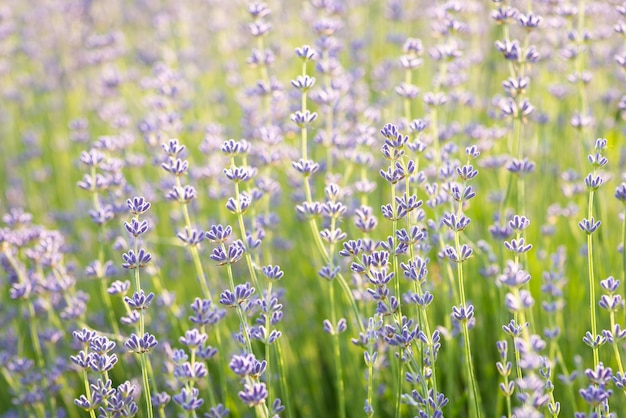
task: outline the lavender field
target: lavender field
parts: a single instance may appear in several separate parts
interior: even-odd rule
[[[626,3],[612,0],[326,0],[250,2],[246,0],[3,0],[0,13],[0,417],[194,417],[420,417],[626,417],[626,250]]]

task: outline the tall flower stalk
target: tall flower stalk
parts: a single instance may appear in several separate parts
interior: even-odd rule
[[[584,339],[585,343],[591,347],[593,351],[593,360],[594,370],[598,368],[599,362],[599,347],[607,340],[598,333],[597,327],[596,304],[596,282],[594,269],[593,244],[592,234],[600,227],[601,221],[595,219],[593,215],[594,201],[594,197],[595,193],[604,182],[604,178],[598,171],[599,168],[603,167],[608,163],[608,159],[602,154],[607,145],[606,139],[597,139],[594,146],[595,154],[589,154],[588,159],[593,168],[592,172],[586,176],[584,181],[588,191],[587,217],[580,221],[578,225],[581,230],[586,233],[587,253],[587,260],[589,287],[589,305],[590,311],[591,333],[587,332]]]
[[[90,216],[92,220],[98,227],[98,258],[92,263],[91,270],[96,278],[100,283],[100,288],[101,296],[106,308],[108,318],[114,333],[120,335],[119,327],[115,315],[110,295],[107,291],[107,264],[105,260],[106,224],[114,218],[114,214],[113,207],[109,204],[102,204],[100,195],[112,186],[113,181],[113,177],[106,173],[99,173],[98,169],[100,165],[105,165],[106,161],[106,155],[99,150],[94,148],[87,151],[83,151],[79,160],[89,168],[89,174],[84,175],[83,179],[77,183],[79,187],[91,193],[93,207],[90,211]]]
[[[307,91],[315,84],[315,79],[306,75],[306,63],[317,58],[319,54],[309,46],[305,45],[296,49],[296,55],[302,59],[302,76],[297,78],[292,84],[302,91],[301,102],[301,109],[291,114],[290,119],[300,128],[301,136],[301,147],[302,157],[297,161],[292,162],[292,167],[304,177],[305,202],[296,208],[299,213],[307,218],[317,248],[322,257],[324,263],[330,263],[332,255],[328,253],[322,240],[316,218],[321,214],[321,205],[313,200],[313,195],[311,185],[311,177],[320,170],[320,165],[314,161],[308,158],[308,128],[316,120],[318,115],[307,108]],[[349,301],[355,317],[355,321],[361,332],[365,330],[357,304],[346,280],[341,273],[337,273],[337,279],[345,296]]]
[[[167,156],[165,160],[161,165],[164,170],[174,176],[175,183],[172,188],[168,191],[167,196],[168,200],[180,203],[183,214],[185,225],[184,232],[181,232],[177,235],[187,248],[192,258],[196,272],[197,278],[205,298],[212,301],[212,295],[208,285],[206,276],[199,255],[198,246],[202,241],[205,235],[193,227],[189,210],[189,205],[197,196],[196,189],[190,185],[183,185],[181,178],[187,173],[189,162],[182,158],[186,147],[180,143],[178,139],[171,139],[161,145]]]
[[[445,213],[442,221],[454,234],[454,247],[449,246],[445,250],[445,254],[449,260],[455,263],[457,267],[457,281],[460,305],[452,307],[452,316],[460,325],[463,337],[465,360],[465,366],[470,392],[470,409],[472,417],[479,417],[483,416],[481,398],[477,379],[475,375],[469,334],[469,330],[474,321],[474,307],[466,301],[463,264],[472,256],[474,250],[466,244],[461,244],[461,231],[465,230],[471,221],[464,213],[464,207],[476,194],[468,182],[477,176],[478,172],[471,166],[470,161],[477,158],[481,153],[474,147],[466,148],[467,161],[466,165],[460,169],[460,176],[464,183],[451,184],[450,195],[456,203],[455,213]]]
[[[145,310],[150,306],[155,294],[151,292],[146,295],[141,285],[140,274],[140,269],[146,267],[152,260],[152,255],[140,246],[140,237],[149,229],[148,220],[140,220],[140,216],[146,213],[152,205],[142,197],[135,197],[127,201],[130,212],[133,216],[130,221],[124,223],[125,230],[133,237],[133,248],[123,255],[124,262],[121,267],[133,271],[135,290],[132,297],[125,297],[124,300],[131,310],[138,312],[139,320],[136,330],[124,344],[126,348],[135,353],[139,356],[142,375],[144,397],[146,408],[146,413],[149,418],[153,418],[153,412],[151,400],[151,389],[150,380],[154,380],[148,356],[151,351],[157,346],[158,342],[154,335],[145,332]]]

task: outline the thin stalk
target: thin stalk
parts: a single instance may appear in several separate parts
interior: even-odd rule
[[[148,371],[146,357],[147,353],[143,352],[139,354],[141,367],[143,384],[144,388],[143,392],[147,410],[148,418],[153,418],[153,414],[151,400],[151,391],[148,376]],[[139,312],[138,338],[142,338],[145,332],[145,324],[144,311],[142,308]],[[141,292],[141,284],[140,279],[139,266],[135,266],[134,270],[135,288],[137,292]],[[138,252],[139,240],[135,236],[134,243],[134,251],[136,255]],[[134,218],[139,222],[139,216],[135,214]]]
[[[480,418],[482,415],[480,395],[473,365],[469,337],[468,320],[463,320],[463,336],[465,352],[465,363],[467,375],[470,381],[471,390],[472,406],[473,412],[472,416]],[[466,307],[464,284],[463,266],[459,259],[457,263],[457,272],[459,293],[462,307]],[[455,246],[457,255],[460,257],[461,252],[460,235],[460,231],[455,231]],[[457,214],[460,215],[462,208],[462,204],[460,201]]]
[[[373,391],[373,370],[374,362],[370,359],[370,361],[368,366],[368,370],[367,393],[367,398],[368,406],[369,404],[371,409],[372,407],[372,412],[367,414],[369,416],[373,416],[374,413],[373,408],[373,403],[372,405],[373,399],[372,395]],[[372,351],[371,353],[370,351],[370,358],[371,358]]]
[[[150,385],[148,375],[147,358],[146,360],[147,353],[140,353],[140,362],[142,373],[142,377],[144,389],[144,399],[145,399],[148,416],[149,418],[153,418],[153,413],[152,408],[150,392]],[[143,312],[140,312],[139,337],[142,338],[145,332],[145,328],[144,317]],[[136,279],[138,282],[139,278],[138,268],[134,270],[136,270]]]
[[[403,348],[400,349],[399,364],[399,368],[397,376],[397,386],[398,386],[395,403],[395,417],[398,418],[400,417],[401,409],[401,403],[402,385],[404,376],[403,375],[403,368],[404,362],[401,360]]]
[[[87,370],[85,368],[83,371],[83,381],[85,386],[86,396],[87,399],[90,403],[92,400],[92,398],[90,386],[88,378]],[[92,418],[96,418],[95,410],[91,409],[89,410],[90,416]]]
[[[282,350],[279,339],[275,344],[277,356],[281,388],[283,398],[283,402],[285,406],[286,412],[286,416],[290,417],[294,416],[290,401],[289,390],[286,380],[284,362],[282,352]]]
[[[595,338],[597,334],[596,300],[595,291],[595,282],[593,262],[593,245],[592,234],[588,233],[587,236],[587,255],[588,271],[590,294],[589,305],[590,303],[591,330],[592,334],[592,338]],[[589,194],[588,211],[588,219],[590,220],[592,216],[592,210],[594,194],[594,190],[590,190]],[[594,370],[598,367],[599,359],[598,346],[593,346]]]
[[[445,269],[447,272],[448,281],[451,289],[452,289],[452,295],[455,300],[460,300],[459,291],[457,287],[457,283],[455,283],[455,274],[452,267],[451,267],[450,263],[441,263],[446,265]],[[443,238],[442,234],[438,234],[438,239],[439,249],[442,250],[446,248]],[[440,264],[442,268],[444,266]]]
[[[618,342],[614,339],[613,340],[613,344],[612,344],[616,361],[617,362],[618,368],[622,375],[624,375],[624,370],[618,346]],[[610,318],[611,330],[615,330],[615,313],[612,309],[610,312]],[[626,387],[624,390],[626,394]]]
[[[432,336],[426,308],[419,305],[417,313],[420,327],[425,330],[428,340],[430,362],[432,370],[432,387],[435,394],[438,393],[437,387],[437,383],[435,361],[434,355],[432,350],[433,346]],[[418,295],[423,295],[423,290],[420,281],[414,281],[414,292]],[[405,190],[406,196],[410,196],[410,183],[409,178],[407,175],[405,185]],[[412,261],[415,256],[415,250],[412,243],[409,247],[409,256]],[[410,214],[406,216],[407,223],[407,231],[410,231],[411,223]],[[418,160],[415,171],[419,171],[419,162]],[[404,158],[402,158],[402,163],[404,167]]]
[[[422,390],[425,395],[423,396],[428,396],[428,387],[426,379],[423,372],[422,362],[418,363],[418,362],[410,349],[405,349],[403,355],[406,355],[409,361],[405,363],[410,372],[416,373],[421,377],[420,382]],[[431,405],[428,403],[426,403],[426,412],[428,416],[431,416]],[[400,376],[404,377],[402,371],[404,362],[401,362]]]
[[[307,144],[308,140],[307,137],[308,132],[307,127],[303,125],[301,129],[301,150],[303,160],[308,160],[307,148]],[[304,113],[306,109],[307,105],[306,106],[307,100],[307,90],[303,90],[301,98],[301,111]],[[303,61],[302,68],[302,77],[306,76],[306,67],[307,69],[306,61]]]
[[[343,378],[343,372],[339,339],[338,334],[332,335],[333,345],[333,349],[335,360],[336,378],[336,382],[338,394],[339,410],[339,418],[346,418],[346,409],[345,392]],[[333,328],[337,324],[335,300],[334,287],[334,281],[328,281],[329,291],[329,295],[331,310],[331,320],[333,324]]]
[[[245,313],[239,304],[236,308],[237,314],[239,318],[241,326],[243,327],[243,335],[246,349],[249,353],[253,353],[249,336],[249,329]],[[234,294],[235,288],[231,263],[227,263],[226,265],[229,282],[231,290]],[[224,243],[221,243],[222,248],[226,254],[227,250]]]
[[[515,358],[516,370],[518,379],[522,379],[523,377],[520,364],[521,358],[519,350],[517,348],[515,339],[516,337],[513,338],[513,343]],[[514,313],[514,320],[516,324],[519,324],[519,317],[518,312]]]
[[[550,400],[549,405],[554,405],[556,404],[554,396],[554,391],[552,388],[548,394]],[[551,412],[552,417],[554,418],[558,417],[558,413],[557,415],[554,411],[552,414]]]
[[[348,300],[354,313],[356,322],[359,327],[360,332],[365,332],[365,328],[360,318],[361,318],[360,311],[349,286],[347,282],[341,273],[338,273],[336,278],[343,290],[344,294]],[[325,263],[330,263],[331,259],[320,237],[316,219],[310,219],[309,224],[317,247]],[[308,182],[308,178],[305,178],[305,191],[308,203],[312,202],[311,191],[310,186]]]
[[[511,396],[510,396],[507,391],[506,399],[507,411],[507,416],[508,418],[512,418],[512,417]],[[504,375],[504,385],[508,390],[508,385],[509,381],[508,379],[508,375]]]
[[[340,342],[338,337],[338,333],[334,332],[332,337],[333,343],[333,353],[335,358],[336,380],[337,389],[338,393],[339,411],[340,418],[346,418],[346,410],[345,393],[343,377],[343,373]],[[331,316],[331,321],[334,328],[337,323],[336,304],[334,288],[334,281],[328,281]],[[330,255],[332,264],[332,256],[335,251],[335,245],[332,241],[329,245],[329,250],[328,252]],[[336,217],[332,217],[330,225],[330,231],[335,230],[337,218]],[[333,266],[331,263],[331,269]]]
[[[525,312],[522,310],[520,313],[520,320],[523,327],[522,331],[524,334],[525,341],[529,341],[529,336],[531,333],[532,328],[531,328],[534,324],[534,317],[532,307],[528,309],[530,320],[527,320]],[[515,265],[522,267],[520,260],[520,255],[517,253],[515,253],[514,260]],[[530,292],[530,282],[529,282],[525,284],[524,283],[523,287]],[[519,292],[516,287],[514,290],[515,297],[519,299]],[[521,239],[522,235],[518,230],[516,233],[516,239]],[[526,252],[524,255],[526,256]]]
[[[249,273],[252,281],[256,289],[261,293],[261,288],[258,280],[254,263],[249,249],[247,247],[244,255]],[[268,398],[271,398],[272,387],[271,384],[271,376],[270,361],[271,363],[270,347],[268,341],[265,341],[265,362],[266,360]],[[241,236],[245,244],[247,235],[242,211],[237,211],[237,218]],[[242,323],[245,327],[247,345],[250,353],[253,353],[248,334],[248,327],[243,310],[239,315]],[[235,198],[239,203],[240,199],[240,192],[239,183],[235,181]],[[268,307],[271,297],[272,283],[270,282],[265,300]],[[267,338],[269,338],[270,326],[270,315],[266,314],[266,327]],[[234,292],[234,281],[232,278],[232,268],[229,263],[227,267],[229,270],[228,274],[231,281],[231,286]],[[230,157],[231,168],[235,166],[234,156]],[[266,410],[268,408],[264,406]]]
[[[397,212],[396,193],[395,184],[391,184],[391,201],[393,217],[392,224],[392,236],[393,246],[390,250],[392,258],[392,262],[394,277],[394,283],[396,296],[399,302],[402,297],[400,292],[399,273],[398,256],[395,251],[395,245],[398,226],[397,218],[396,216]],[[401,303],[398,304],[398,312],[397,316],[399,319],[399,324],[403,323],[402,322],[402,313]]]
[[[148,417],[152,418],[153,415],[152,410],[152,403],[150,400],[150,383],[148,378],[147,353],[140,353],[139,357],[141,364],[141,378],[143,379],[144,393],[144,398],[146,402],[146,407],[148,411]]]
[[[343,275],[339,273],[336,278],[341,286],[345,296],[348,300],[355,315],[355,320],[358,325],[361,332],[365,332],[365,328],[361,320],[360,311],[349,286]],[[323,243],[319,234],[319,229],[315,219],[309,219],[309,224],[315,244],[325,263],[330,263],[332,257],[328,253]],[[301,145],[302,159],[307,160],[307,128],[302,125],[301,132]],[[308,177],[305,177],[304,181],[305,193],[306,199],[308,203],[312,203],[312,192]],[[303,91],[301,101],[301,109],[303,113],[306,109],[307,95]],[[302,68],[302,76],[306,76],[306,61],[303,61]]]
[[[525,192],[525,183],[523,174],[517,174],[517,190],[516,209],[516,213],[520,215],[525,215],[525,202],[524,198]],[[518,119],[514,119],[515,143],[515,154],[517,159],[522,160],[521,141],[522,122]],[[510,176],[513,176],[512,172]]]
[[[186,245],[187,248],[192,257],[193,262],[196,272],[196,277],[200,285],[204,297],[210,301],[213,302],[212,294],[208,286],[208,280],[201,261],[200,258],[198,247],[194,245]],[[191,217],[189,211],[187,202],[182,202],[181,205],[186,228],[191,234],[192,226]],[[223,367],[217,367],[220,388],[222,396],[226,396],[227,391],[225,375],[226,375],[225,371]],[[215,329],[215,335],[217,346],[223,348],[220,328],[218,325]],[[180,189],[182,189],[182,183],[179,175],[175,177],[176,186]],[[210,398],[215,399],[214,389],[212,386],[209,391]],[[220,349],[217,356],[221,356],[221,351]],[[220,364],[225,364],[224,362],[220,362]]]
[[[270,346],[269,339],[271,323],[269,311],[266,314],[265,327],[266,331],[265,350],[265,359],[267,363],[266,367],[267,373],[267,381],[268,399],[272,399],[272,389],[270,368],[271,360]],[[270,280],[268,287],[266,301],[268,307],[271,297],[272,283]]]
[[[398,224],[397,218],[396,187],[393,182],[391,185],[391,201],[393,218],[392,221],[392,248],[390,249],[392,260],[394,279],[395,294],[399,301],[401,300],[399,277],[398,270],[399,270],[398,261],[398,257],[395,251],[395,243],[398,227],[397,222]],[[395,417],[398,418],[400,415],[400,408],[402,392],[402,384],[403,378],[402,374],[403,364],[401,357],[402,349],[398,358],[400,363],[399,365],[396,397],[395,404]],[[399,302],[398,306],[397,321],[398,326],[401,327],[402,323],[402,314],[401,305]]]
[[[198,247],[191,245],[187,246],[190,253],[196,270],[197,278],[201,286],[205,298],[212,301],[212,295],[208,287],[206,276],[199,256]],[[189,212],[187,203],[181,203],[182,209],[185,222],[185,226],[191,234],[192,227],[191,218]],[[182,189],[182,184],[180,176],[175,176],[175,179],[177,188]]]
[[[255,287],[260,291],[261,289],[258,283],[256,272],[252,258],[249,250],[246,246],[246,250],[244,253],[249,273]],[[246,233],[246,229],[243,217],[243,213],[239,210],[237,213],[237,218],[241,236],[245,246],[247,234]],[[235,198],[238,203],[240,200],[240,190],[238,182],[235,182]],[[235,167],[234,157],[231,157],[231,167]]]

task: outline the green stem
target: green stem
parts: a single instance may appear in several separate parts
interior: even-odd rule
[[[402,385],[404,376],[403,375],[403,366],[404,364],[401,358],[403,349],[400,349],[400,355],[398,359],[399,363],[399,368],[397,376],[397,387],[395,403],[395,418],[399,418],[401,411],[401,405]]]
[[[374,414],[373,403],[372,405],[373,399],[373,395],[372,397],[373,389],[373,369],[374,363],[371,359],[372,351],[370,351],[370,361],[368,367],[367,393],[367,400],[369,405],[372,410],[372,412],[366,415],[371,416],[375,415]]]
[[[365,332],[365,328],[360,318],[361,318],[360,311],[349,286],[347,282],[341,273],[339,273],[336,278],[343,290],[344,295],[348,300],[354,313],[356,322],[359,328],[360,332]],[[316,219],[310,219],[309,223],[315,243],[325,263],[329,264],[331,260],[329,255],[320,237]],[[312,198],[310,186],[308,182],[308,178],[305,178],[305,191],[308,203],[312,203]]]
[[[587,254],[588,270],[590,294],[589,302],[590,306],[591,328],[592,338],[595,338],[597,334],[596,302],[595,291],[595,282],[593,262],[593,245],[592,234],[587,233]],[[593,190],[589,191],[588,214],[588,218],[591,222],[592,214],[592,210],[594,194]],[[598,346],[593,347],[594,369],[596,369],[599,363],[599,359]]]
[[[402,298],[400,291],[398,257],[395,251],[395,245],[398,226],[397,223],[397,218],[396,216],[397,212],[396,195],[395,184],[391,184],[391,201],[393,217],[392,224],[392,236],[393,246],[390,250],[392,258],[392,262],[394,277],[394,283],[396,296],[400,302]],[[398,310],[397,314],[399,319],[399,324],[402,325],[402,312],[401,303],[398,303]]]
[[[261,289],[258,283],[256,272],[252,258],[249,250],[246,246],[246,250],[244,254],[250,276],[256,289],[257,289],[260,293]],[[245,246],[245,244],[247,235],[244,221],[242,212],[238,210],[237,217],[241,236]],[[235,198],[238,203],[240,200],[240,193],[239,184],[235,181]],[[234,166],[234,159],[235,158],[231,157],[231,166]]]
[[[346,409],[345,394],[343,378],[343,372],[339,339],[338,334],[332,335],[333,345],[333,350],[335,359],[336,377],[336,382],[338,394],[339,408],[339,414],[340,418],[346,418]],[[331,320],[334,328],[337,324],[334,287],[334,281],[328,281],[329,289],[329,295],[331,310]]]
[[[308,160],[307,148],[307,144],[308,140],[307,136],[308,132],[306,127],[304,124],[301,129],[301,151],[303,160]],[[304,114],[307,106],[307,92],[303,90],[301,98],[301,110]],[[302,68],[302,77],[306,76],[306,61],[303,61]]]
[[[279,339],[275,344],[278,361],[279,373],[280,377],[280,381],[283,399],[283,403],[286,409],[286,417],[292,417],[294,416],[290,401],[289,388],[286,381],[286,374],[282,352],[281,344]]]
[[[206,277],[199,255],[198,248],[192,244],[187,247],[192,257],[197,276],[199,282],[205,298],[212,302],[212,295],[208,287]],[[191,217],[190,216],[187,203],[182,202],[181,204],[186,227],[190,234],[192,229]],[[176,186],[180,189],[182,189],[182,185],[180,176],[175,176]]]
[[[150,385],[148,377],[148,373],[147,360],[147,353],[140,353],[140,360],[142,372],[142,378],[143,382],[146,406],[148,413],[148,417],[152,418],[153,416],[150,393]]]
[[[143,384],[144,388],[143,392],[147,410],[148,418],[153,418],[153,413],[151,401],[151,394],[150,385],[148,377],[148,369],[146,363],[146,357],[147,353],[143,352],[139,353]],[[142,308],[139,312],[138,338],[143,338],[145,331],[145,322],[144,311]],[[135,266],[134,271],[135,287],[137,292],[142,291],[140,279],[139,266]],[[136,255],[138,252],[139,240],[136,236],[134,242],[134,249]],[[135,214],[135,219],[139,222],[139,216]]]
[[[467,321],[463,321],[463,334],[465,350],[466,366],[467,372],[470,379],[470,383],[472,390],[471,395],[473,403],[473,416],[478,418],[482,417],[481,402],[480,397],[480,393],[478,389],[477,380],[475,376],[473,364],[472,359],[471,348],[469,338],[469,332],[468,325]]]
[[[517,174],[517,186],[516,213],[519,215],[525,215],[525,182],[523,174]],[[515,149],[516,157],[519,161],[522,159],[521,142],[521,137],[522,123],[520,119],[514,119],[515,141]],[[512,172],[510,176],[515,176]]]
[[[619,350],[618,346],[618,342],[614,339],[612,344],[615,357],[618,367],[618,368],[622,375],[624,375],[624,370]],[[615,330],[615,313],[612,309],[610,312],[610,316],[611,330]],[[624,390],[625,394],[626,392],[626,387]]]
[[[243,333],[246,349],[249,353],[253,354],[251,343],[249,337],[249,329],[245,313],[239,304],[236,308],[236,311],[240,321],[240,323],[243,328]],[[234,294],[235,288],[231,263],[227,263],[226,265],[229,282],[232,291]],[[224,243],[223,242],[221,245],[225,253],[228,253]]]
[[[507,416],[508,418],[512,418],[511,398],[507,391],[506,397],[507,411]],[[508,391],[508,385],[509,381],[508,379],[508,375],[504,375],[504,385],[507,389]]]
[[[463,334],[465,357],[465,363],[467,375],[470,381],[473,415],[473,417],[482,417],[480,394],[476,378],[472,359],[470,342],[469,337],[468,320],[463,320]],[[464,286],[463,266],[460,259],[457,263],[457,270],[459,293],[462,308],[466,308],[466,302]],[[460,231],[455,231],[455,244],[457,256],[461,258]],[[457,215],[460,215],[462,210],[462,202],[460,202],[458,208]]]
[[[517,379],[523,379],[523,375],[521,370],[520,361],[521,359],[519,350],[517,348],[515,339],[516,337],[513,338],[513,343],[515,358],[516,369],[517,375]],[[514,314],[514,320],[516,325],[519,325],[519,315],[516,311]]]
[[[114,335],[120,335],[119,325],[116,320],[114,314],[115,313],[110,296],[108,292],[106,280],[104,277],[97,277],[101,284],[100,289],[103,300],[105,304],[105,309],[107,312],[113,331]]]
[[[197,279],[200,284],[204,297],[210,301],[213,302],[212,294],[208,286],[208,281],[200,257],[198,247],[194,245],[187,245],[187,248],[192,257],[194,265],[196,271]],[[224,366],[217,368],[220,388],[222,396],[226,396],[227,391]],[[191,217],[189,211],[187,202],[181,202],[186,229],[191,233],[192,227]],[[218,347],[223,348],[220,328],[218,325],[215,329],[216,342]],[[182,184],[180,176],[175,176],[176,186],[180,189],[182,189]],[[214,389],[212,386],[209,392],[209,396],[213,399],[215,399]],[[221,349],[217,355],[221,356]],[[219,364],[224,365],[221,361]]]
[[[85,387],[86,397],[89,402],[91,402],[92,398],[90,386],[88,378],[87,370],[85,368],[83,371],[83,380]],[[92,418],[96,418],[95,410],[91,409],[89,410],[90,416]]]

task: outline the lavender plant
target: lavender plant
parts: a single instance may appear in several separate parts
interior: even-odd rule
[[[626,277],[625,154],[624,44],[626,5],[619,1],[397,1],[330,0],[229,2],[218,0],[107,2],[6,0],[0,7],[0,395],[0,417],[223,417],[395,416],[620,417],[626,409],[624,281]]]

